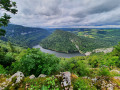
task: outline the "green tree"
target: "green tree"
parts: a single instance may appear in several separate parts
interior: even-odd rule
[[[12,66],[13,66],[13,72],[19,71],[18,70],[23,72],[25,75],[29,75],[33,74],[37,76],[40,74],[47,74],[47,75],[57,72],[59,69],[59,62],[60,62],[59,58],[58,58],[55,56],[51,54],[46,54],[42,52],[38,49],[29,49],[25,52],[27,53],[22,57],[20,61],[16,61]]]
[[[77,60],[74,58],[72,58],[63,62],[66,64],[62,64],[62,67],[64,67],[65,71],[70,71],[70,72],[78,74],[80,76],[85,76],[89,75],[89,67],[86,62],[83,61],[85,60]]]
[[[0,0],[0,10],[4,10],[8,12],[11,12],[12,14],[16,14],[17,12],[16,6],[16,2],[14,2],[10,0]],[[0,37],[1,36],[5,35],[5,33],[6,33],[4,29],[1,28],[3,26],[7,26],[11,17],[9,17],[11,16],[5,13],[4,14],[4,15],[0,17]]]
[[[10,47],[10,52],[14,52],[15,50],[12,44],[10,43],[12,42],[8,42],[8,46]]]

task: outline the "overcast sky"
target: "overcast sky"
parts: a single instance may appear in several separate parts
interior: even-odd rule
[[[17,2],[18,14],[16,15],[12,15],[11,23],[28,26],[37,27],[75,27],[98,26],[107,26],[107,27],[111,26],[115,27],[119,26],[120,28],[120,0],[13,0]]]

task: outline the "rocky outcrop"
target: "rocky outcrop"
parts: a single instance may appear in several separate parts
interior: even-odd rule
[[[71,41],[75,46],[78,50],[80,54],[81,53],[82,54],[83,53],[80,49],[78,45],[73,41],[75,40],[71,40]]]
[[[85,56],[87,56],[91,55],[92,52],[87,52],[86,51]]]
[[[41,74],[37,77],[46,77],[46,75],[45,74]]]
[[[0,84],[0,90],[4,90],[8,85],[12,85],[13,86],[18,83],[20,83],[23,78],[24,78],[24,74],[21,72],[19,71],[17,72],[9,78],[4,81],[4,82]]]
[[[35,75],[32,75],[28,77],[31,79],[35,79]]]
[[[19,71],[17,72],[13,75],[6,81],[11,82],[13,78],[16,78],[15,83],[19,83],[24,77],[24,74],[21,72]]]
[[[98,87],[96,88],[99,88],[101,90],[120,90],[120,85],[119,87],[120,81],[120,77],[118,76],[114,76],[116,77],[96,77],[92,79],[91,79],[93,83],[92,84],[96,86]]]
[[[113,47],[111,48],[106,48],[96,49],[90,52],[87,52],[86,51],[85,56],[88,56],[92,54],[93,53],[98,53],[102,52],[105,53],[109,53],[113,51]]]
[[[74,90],[72,89],[73,87],[71,85],[71,77],[74,78],[72,77],[77,78],[78,78],[77,75],[72,74],[69,72],[60,72],[60,74],[59,75],[55,75],[55,77],[59,78],[61,81],[61,87],[65,90]]]
[[[114,51],[113,50],[113,48],[102,48],[100,49],[96,49],[92,51],[96,53],[102,52],[107,53]]]
[[[71,73],[69,72],[61,72],[60,74],[62,78],[62,80],[61,85],[64,87],[72,85],[71,84]]]
[[[120,74],[120,71],[118,70],[112,69],[114,70],[109,71],[111,72]]]

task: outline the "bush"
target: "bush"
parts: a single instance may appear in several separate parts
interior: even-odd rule
[[[76,80],[73,85],[73,89],[76,90],[96,90],[96,88],[92,86],[92,82],[89,81],[91,80],[85,79],[80,78]]]
[[[20,61],[16,61],[16,62],[12,64],[13,68],[13,72],[19,71],[18,70],[22,72],[26,75],[29,75],[34,74],[36,76],[38,76],[40,74],[45,74],[49,75],[53,73],[54,73],[59,70],[59,60],[60,62],[59,58],[58,58],[55,56],[51,54],[47,54],[43,53],[38,49],[28,49],[25,55],[22,57]]]
[[[68,60],[67,60],[64,65],[63,67],[65,68],[65,71],[69,71],[73,73],[75,73],[81,76],[87,76],[89,74],[89,70],[88,65],[83,61],[85,60],[77,60],[73,58],[72,58]]]
[[[12,63],[13,62],[16,60],[12,57],[12,53],[7,53],[7,54],[1,51],[0,52],[0,64],[4,66],[5,67],[10,66]]]
[[[0,66],[0,74],[6,74],[7,72],[3,66],[1,64]]]
[[[110,73],[108,68],[104,66],[102,67],[101,67],[98,74],[101,76],[110,76]]]

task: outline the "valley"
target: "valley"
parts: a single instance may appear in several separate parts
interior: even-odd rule
[[[6,34],[4,37],[1,37],[1,40],[8,41],[9,41],[17,45],[21,46],[25,48],[31,48],[36,45],[40,44],[43,48],[48,49],[59,52],[70,53],[74,53],[78,52],[82,53],[89,52],[95,49],[106,48],[113,47],[111,46],[117,45],[120,40],[120,36],[119,38],[120,33],[120,29],[116,28],[115,29],[113,28],[110,29],[106,28],[99,28],[95,29],[89,28],[54,28],[48,29],[38,28],[28,27],[12,24],[10,24],[6,27],[1,27],[6,30],[7,33]]]

